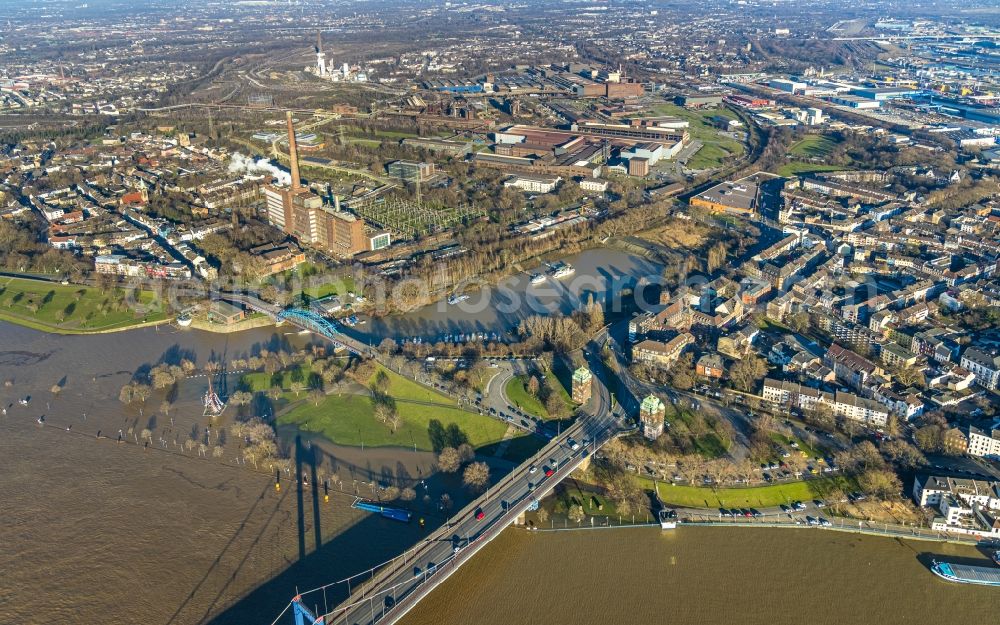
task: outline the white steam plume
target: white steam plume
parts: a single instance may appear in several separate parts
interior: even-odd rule
[[[234,152],[228,170],[231,172],[244,172],[251,173],[256,172],[269,173],[277,180],[279,184],[286,185],[291,185],[291,177],[290,173],[279,168],[265,158],[259,158],[255,159],[245,156],[239,152]]]

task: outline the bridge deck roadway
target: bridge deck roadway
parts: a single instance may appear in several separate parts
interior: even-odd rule
[[[529,508],[534,500],[542,498],[583,463],[587,457],[624,429],[614,413],[610,394],[603,380],[607,373],[600,361],[600,348],[607,338],[602,332],[587,351],[591,369],[595,374],[591,401],[575,423],[553,439],[532,458],[526,461],[433,533],[418,546],[379,571],[369,582],[359,588],[343,603],[317,621],[339,625],[367,625],[395,623],[423,598]],[[300,602],[296,611],[309,613]],[[544,474],[550,469],[554,472],[549,477]]]
[[[378,573],[373,580],[357,590],[348,600],[323,617],[326,623],[352,625],[392,624],[396,622],[423,598],[528,509],[535,500],[543,497],[581,465],[585,459],[618,431],[614,418],[609,414],[602,417],[589,417],[580,420],[536,455],[463,510],[447,524],[435,532],[404,560],[398,560]],[[580,442],[587,439],[588,445],[572,450],[569,440]],[[553,475],[545,477],[546,468],[554,469]]]

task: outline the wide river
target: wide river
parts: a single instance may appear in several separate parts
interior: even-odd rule
[[[55,336],[0,322],[0,381],[0,403],[9,410],[0,420],[0,524],[10,534],[0,541],[0,623],[38,622],[44,612],[50,619],[115,625],[145,621],[177,625],[206,622],[222,611],[215,623],[270,622],[299,585],[308,587],[354,573],[397,553],[416,540],[420,530],[384,522],[349,508],[351,497],[337,495],[330,504],[297,501],[290,487],[276,493],[268,477],[237,467],[229,455],[217,462],[176,452],[143,452],[140,446],[113,444],[118,429],[130,426],[181,433],[201,421],[199,400],[205,386],[198,378],[182,385],[169,423],[154,404],[143,415],[117,401],[118,391],[137,370],[186,357],[201,365],[215,358],[232,359],[313,340],[286,328],[264,328],[226,335],[163,327],[103,335]],[[681,623],[912,623],[996,620],[997,591],[945,584],[932,576],[919,558],[923,552],[974,556],[968,548],[804,530],[681,529],[669,535],[653,529],[604,530],[555,533],[507,531],[409,615],[406,623],[651,623],[666,620]],[[477,311],[478,297],[455,305],[444,303],[364,326],[376,344],[383,336],[435,336],[458,332],[504,332],[526,315],[570,309],[592,293],[601,300],[660,270],[652,263],[621,252],[595,249],[566,259],[577,268],[573,277],[531,286],[525,274],[514,276],[489,294],[492,305]],[[433,455],[397,449],[328,448],[344,477],[363,480],[395,470],[423,476],[433,470]],[[532,290],[551,290],[531,304]],[[95,442],[97,429],[112,439]],[[30,396],[27,408],[15,401]],[[47,428],[35,422],[44,413]]]
[[[974,558],[983,566],[991,565],[984,555],[971,547],[806,529],[682,527],[670,533],[654,528],[605,529],[555,532],[530,532],[512,529],[503,533],[406,616],[401,625],[429,625],[471,623],[478,625],[538,624],[619,625],[666,623],[718,625],[725,623],[795,625],[987,623],[1000,619],[1000,589],[947,583],[933,576],[925,564],[933,557]]]

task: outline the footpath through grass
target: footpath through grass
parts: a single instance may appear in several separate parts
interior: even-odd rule
[[[42,331],[69,334],[107,331],[126,328],[134,325],[165,320],[168,316],[155,305],[155,294],[150,291],[137,291],[114,288],[102,293],[99,288],[80,285],[68,285],[17,278],[0,278],[0,319]]]
[[[851,478],[839,476],[833,477],[755,487],[714,489],[706,487],[657,483],[658,494],[665,503],[676,506],[697,508],[742,507],[774,507],[794,501],[807,501],[818,498],[824,498],[836,490],[847,492],[857,490],[857,483]],[[652,489],[653,483],[647,478],[639,478],[644,488]]]
[[[390,371],[382,369],[389,377],[388,396],[394,400],[400,423],[395,431],[376,419],[374,402],[367,395],[335,394],[325,396],[318,405],[308,400],[300,402],[278,418],[279,424],[293,424],[305,431],[314,432],[339,445],[380,447],[393,446],[414,448],[427,451],[436,450],[442,444],[457,444],[463,438],[475,448],[500,443],[507,428],[506,424],[490,418],[460,409],[454,400]]]

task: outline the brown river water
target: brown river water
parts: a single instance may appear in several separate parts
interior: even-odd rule
[[[197,377],[183,383],[170,416],[159,414],[157,395],[143,414],[118,402],[118,392],[136,370],[185,357],[201,366],[211,359],[245,357],[261,349],[300,346],[310,338],[272,327],[224,336],[167,327],[96,336],[54,336],[0,322],[0,382],[0,404],[8,410],[0,419],[0,624],[69,623],[113,625],[269,624],[297,591],[355,574],[400,553],[441,520],[430,506],[415,511],[429,518],[426,531],[352,510],[350,494],[333,493],[329,503],[307,491],[301,497],[289,482],[277,493],[271,477],[236,464],[233,451],[221,459],[200,458],[175,448],[145,450],[139,445],[114,443],[119,429],[147,427],[166,439],[206,425],[199,404],[207,382]],[[669,536],[653,529],[550,533],[508,531],[405,618],[409,625],[424,623],[700,623],[910,623],[996,620],[997,590],[947,585],[933,577],[918,558],[923,552],[972,556],[972,549],[804,530],[681,529]],[[433,455],[398,449],[359,449],[320,444],[346,482],[402,473],[422,478],[432,473]],[[495,330],[514,322],[500,313],[483,327],[478,313],[447,305],[443,311],[427,309],[372,330],[403,336],[460,329]],[[603,264],[587,253],[571,260],[584,277],[599,263],[604,272],[596,284],[563,282],[568,294],[599,293],[619,276],[651,269],[635,258],[617,257]],[[428,496],[459,492],[457,485],[428,478]]]
[[[681,528],[668,533],[652,527],[549,532],[506,531],[424,600],[401,621],[402,625],[474,624],[479,625],[538,624],[609,625],[675,623],[687,625],[746,624],[876,625],[997,622],[1000,611],[1000,589],[947,583],[933,576],[924,564],[930,557],[973,558],[983,567],[991,564],[975,547],[886,538],[811,529],[743,528]]]

